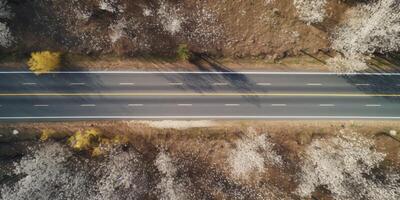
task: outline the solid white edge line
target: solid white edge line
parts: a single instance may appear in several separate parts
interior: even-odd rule
[[[400,119],[400,117],[382,116],[53,116],[31,117],[0,117],[0,120],[24,119]]]
[[[47,74],[128,74],[184,74],[264,74],[268,74],[275,75],[273,74],[282,75],[380,75],[389,76],[393,75],[396,76],[400,76],[400,73],[345,73],[323,72],[273,72],[251,71],[245,71],[227,72],[205,71],[56,71],[52,72],[45,73]],[[29,71],[0,71],[0,74],[35,74]]]

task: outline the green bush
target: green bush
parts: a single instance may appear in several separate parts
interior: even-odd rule
[[[191,54],[187,45],[188,44],[181,44],[178,46],[177,55],[180,60],[186,61],[190,59],[191,55]]]

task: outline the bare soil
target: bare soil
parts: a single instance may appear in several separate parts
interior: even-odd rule
[[[276,59],[291,56],[302,55],[301,50],[305,50],[312,54],[316,54],[320,50],[328,49],[330,45],[329,39],[331,31],[342,19],[344,11],[351,6],[351,1],[331,0],[327,8],[328,17],[324,22],[310,26],[298,19],[292,0],[276,0],[268,1],[262,0],[240,1],[212,0],[189,0],[185,1],[169,0],[154,0],[144,1],[114,0],[116,4],[115,11],[104,10],[99,7],[100,0],[76,1],[72,0],[54,1],[30,1],[10,1],[15,16],[10,23],[12,31],[17,39],[16,46],[8,50],[28,53],[39,50],[55,50],[91,55],[102,55],[112,53],[120,55],[133,56],[152,54],[161,55],[174,55],[179,44],[186,43],[193,52],[204,53],[209,55],[236,58]],[[109,36],[113,34],[114,28],[118,22],[124,23],[120,33],[115,41]],[[171,32],[170,21],[174,25],[180,25]]]

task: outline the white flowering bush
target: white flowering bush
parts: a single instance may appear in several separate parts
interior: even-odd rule
[[[10,19],[13,15],[13,13],[11,11],[9,6],[8,5],[8,0],[0,0],[0,18],[6,19]]]
[[[182,27],[182,24],[184,20],[184,17],[179,14],[180,10],[179,8],[172,5],[171,5],[164,0],[160,2],[160,6],[157,12],[161,22],[161,24],[165,31],[169,32],[172,35],[174,35],[181,31]]]
[[[301,20],[309,24],[321,22],[323,21],[326,15],[326,11],[325,9],[327,1],[325,0],[294,0],[293,2],[296,9]]]
[[[346,62],[350,64],[340,69],[347,72],[351,72],[363,70],[367,68],[366,64],[361,67],[361,65],[351,65],[351,63],[365,63],[368,58],[374,53],[385,53],[400,50],[400,1],[396,0],[381,0],[367,4],[363,4],[354,8],[350,14],[349,20],[343,25],[338,28],[334,34],[332,44],[332,48],[342,53],[341,58],[328,61],[333,65],[335,70],[335,65]],[[337,60],[339,63],[335,64]],[[343,60],[348,59],[348,61]]]
[[[0,46],[7,48],[12,46],[14,39],[9,28],[4,22],[0,22]],[[7,0],[0,0],[0,18],[3,19],[10,19],[13,15],[9,8]]]
[[[34,155],[29,155],[22,158],[20,162],[15,164],[14,174],[23,176],[14,186],[1,188],[1,199],[5,200],[16,199],[14,200],[31,199],[61,199],[67,195],[66,192],[70,191],[73,183],[70,183],[68,179],[71,177],[66,166],[67,161],[71,158],[71,152],[65,147],[57,143],[49,143],[32,150]]]
[[[127,23],[125,19],[123,18],[122,18],[115,23],[110,25],[110,29],[111,31],[109,35],[110,39],[111,42],[114,43],[124,36],[126,33],[125,34],[125,30],[127,27]]]
[[[158,195],[160,200],[168,200],[172,199],[177,200],[183,200],[187,199],[186,197],[186,193],[183,186],[176,181],[175,179],[177,172],[177,170],[173,163],[171,158],[166,152],[162,151],[158,154],[158,155],[154,163],[158,170],[161,174],[161,179],[159,183],[157,185]]]
[[[94,200],[115,199],[141,199],[149,191],[147,178],[139,156],[133,151],[122,151],[114,149],[110,152],[104,160],[91,160],[84,158],[79,158],[64,145],[57,143],[45,143],[31,149],[32,154],[23,157],[20,161],[16,163],[14,173],[21,177],[17,182],[11,185],[0,185],[0,200],[7,200],[46,199],[59,200],[69,199],[84,200],[90,199]]]
[[[99,167],[98,175],[99,179],[96,184],[96,188],[97,194],[93,199],[141,199],[141,195],[143,195],[147,190],[146,186],[148,182],[143,169],[140,158],[133,150],[125,151],[112,150],[108,156],[106,162],[102,162]]]
[[[250,173],[262,173],[264,170],[265,162],[274,165],[282,165],[282,159],[273,149],[273,144],[268,141],[266,134],[258,135],[258,137],[253,129],[249,129],[247,137],[241,140],[236,141],[236,148],[232,150],[229,154],[228,161],[231,171],[232,176],[236,178],[242,179],[246,179]]]
[[[347,200],[356,199],[376,199],[395,200],[400,198],[400,187],[399,183],[400,179],[399,175],[392,174],[388,174],[385,182],[381,182],[374,177],[373,170],[376,167],[384,160],[385,154],[375,151],[373,142],[365,138],[349,136],[336,137],[329,139],[319,139],[314,141],[307,147],[300,175],[301,181],[297,191],[299,195],[305,197],[310,196],[313,191],[319,186],[325,186],[332,194],[335,199]]]
[[[113,13],[119,13],[117,12],[123,13],[125,9],[125,8],[124,4],[121,3],[117,0],[100,0],[99,3],[99,7],[102,11],[103,10]]]
[[[2,23],[0,23],[0,46],[5,47],[10,47],[13,43],[14,40],[13,35],[12,35],[10,30],[6,24]]]
[[[368,58],[367,57],[363,55],[349,55],[348,57],[344,57],[339,55],[334,57],[327,60],[327,66],[328,64],[330,70],[337,73],[351,73],[364,70],[368,68],[368,64],[364,61]]]

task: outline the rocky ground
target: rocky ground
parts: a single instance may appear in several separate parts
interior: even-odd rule
[[[1,160],[0,195],[1,199],[63,199],[67,198],[74,199],[342,199],[400,199],[400,138],[398,134],[400,127],[398,122],[346,121],[208,121],[138,121],[110,122],[97,122],[45,123],[1,124],[0,151]],[[98,142],[88,142],[84,138],[89,135]]]

